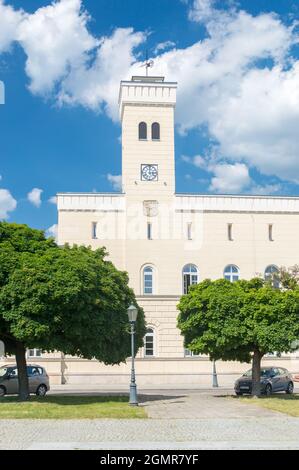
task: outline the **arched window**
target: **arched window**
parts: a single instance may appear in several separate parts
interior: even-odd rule
[[[279,288],[280,285],[278,276],[279,270],[276,265],[268,265],[265,270],[264,277],[265,281],[267,281],[271,283],[274,288]]]
[[[147,124],[144,122],[140,122],[139,125],[139,140],[146,140],[147,138]]]
[[[155,355],[154,352],[154,331],[151,327],[146,330],[146,334],[144,338],[144,356],[147,357],[152,357]]]
[[[198,269],[194,264],[189,264],[184,266],[183,271],[183,294],[187,294],[191,285],[194,285],[198,283],[199,278],[199,274]]]
[[[143,270],[143,292],[145,295],[149,294],[153,294],[153,268],[150,266],[145,266]]]
[[[224,272],[224,278],[232,282],[238,281],[240,276],[240,272],[238,267],[234,265],[229,265],[225,267]]]
[[[160,140],[160,127],[159,123],[155,122],[153,122],[151,128],[152,136],[152,140]]]

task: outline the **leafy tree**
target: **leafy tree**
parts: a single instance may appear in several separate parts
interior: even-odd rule
[[[253,381],[252,394],[256,396],[260,396],[260,376],[261,360],[265,353],[273,351],[286,352],[292,351],[292,345],[299,337],[299,289],[289,290],[275,289],[261,279],[256,278],[249,281],[240,281],[232,283],[224,279],[214,281],[206,280],[191,288],[188,294],[182,297],[178,306],[179,310],[178,325],[184,337],[185,346],[196,353],[200,353],[210,355],[211,359],[234,360],[245,362],[252,360]]]
[[[29,395],[25,352],[27,348],[39,348],[46,351],[60,350],[64,353],[89,359],[94,358],[107,364],[118,364],[130,356],[130,339],[127,312],[127,307],[132,303],[136,304],[134,293],[128,286],[128,277],[126,273],[118,271],[113,264],[105,259],[106,253],[104,249],[93,250],[85,247],[57,247],[53,240],[47,240],[42,232],[14,224],[0,223],[0,338],[5,342],[6,350],[16,355],[19,374],[19,391],[20,399],[27,399]],[[145,328],[143,311],[138,306],[139,312],[136,325],[136,351],[142,344]]]

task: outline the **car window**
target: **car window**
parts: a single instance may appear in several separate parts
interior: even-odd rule
[[[11,377],[16,377],[18,376],[18,372],[17,368],[14,368],[10,370],[9,373]]]
[[[271,369],[261,369],[261,376],[264,377],[270,377],[271,375]]]
[[[272,371],[274,376],[276,376],[280,375],[280,372],[278,368],[273,368]]]
[[[28,368],[27,366],[27,372],[28,376],[33,376],[40,375],[40,373],[37,367],[33,366],[29,366]]]
[[[286,375],[287,373],[288,372],[284,369],[280,368],[278,370],[280,375]]]
[[[0,377],[5,375],[7,373],[8,369],[5,367],[1,367],[0,370]]]
[[[37,368],[37,369],[40,375],[43,375],[43,369],[40,367]]]

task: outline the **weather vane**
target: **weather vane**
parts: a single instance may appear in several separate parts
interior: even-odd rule
[[[148,50],[146,50],[146,58],[145,62],[141,65],[141,67],[145,67],[146,69],[146,75],[148,78],[148,69],[154,65],[154,62],[151,58],[149,61],[148,56]]]

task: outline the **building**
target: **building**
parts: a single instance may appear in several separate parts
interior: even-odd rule
[[[175,192],[174,112],[176,103],[177,83],[163,81],[164,77],[132,77],[131,81],[122,81],[120,85],[119,108],[122,127],[122,189],[121,193],[58,193],[58,243],[83,244],[94,248],[105,246],[113,263],[120,269],[127,271],[139,304],[144,308],[148,327],[144,348],[138,354],[136,368],[139,385],[156,384],[211,384],[212,365],[208,357],[194,356],[183,348],[183,340],[176,326],[178,312],[176,307],[180,297],[190,285],[206,278],[216,279],[224,276],[233,282],[240,278],[249,279],[257,275],[265,276],[281,266],[291,266],[298,262],[299,244],[299,197],[234,196],[181,194]],[[129,381],[130,363],[117,366],[105,366],[97,362],[62,356],[58,354],[41,358],[52,375],[53,381],[125,384]],[[232,374],[238,374],[249,367],[235,362],[223,363],[218,361],[219,384],[232,384]],[[281,358],[271,357],[271,362],[283,365],[293,372],[299,370],[299,354],[294,353]]]

